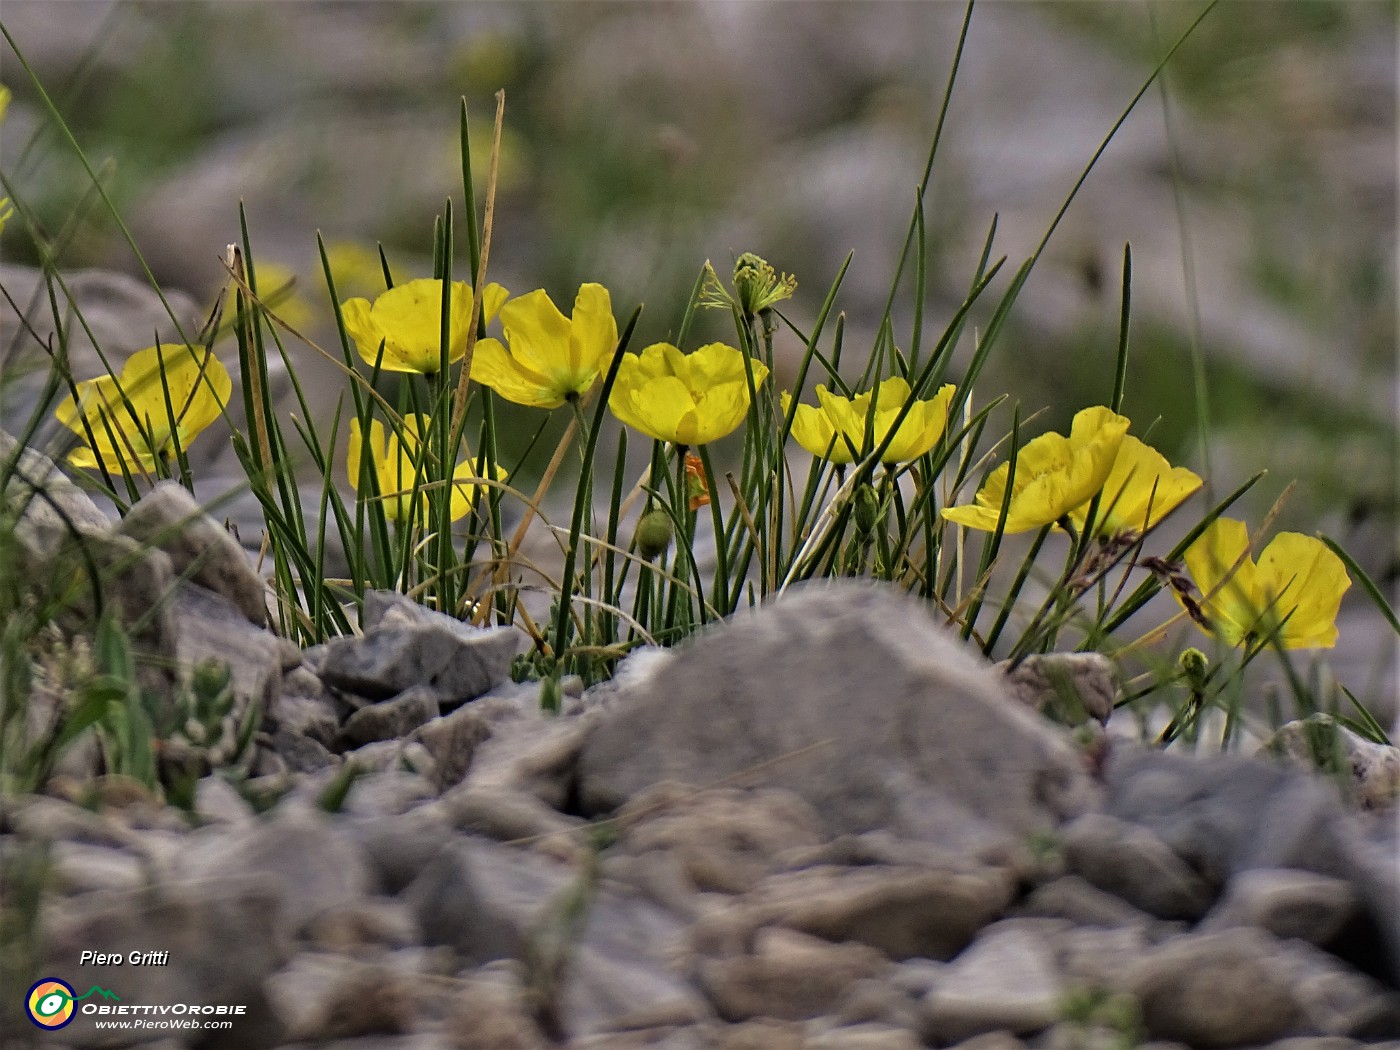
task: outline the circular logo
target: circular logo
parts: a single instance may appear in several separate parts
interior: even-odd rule
[[[63,1028],[72,1021],[75,1013],[74,999],[75,995],[74,989],[65,981],[55,978],[43,978],[30,987],[26,1000],[26,1009],[29,1019],[38,1027],[49,1030]]]

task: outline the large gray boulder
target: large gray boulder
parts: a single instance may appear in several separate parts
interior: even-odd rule
[[[1006,685],[986,662],[932,620],[923,605],[890,588],[846,581],[808,587],[765,608],[740,614],[623,685],[584,740],[578,764],[579,798],[585,814],[610,812],[659,782],[673,781],[699,788],[721,784],[786,787],[811,805],[834,834],[878,829],[948,847],[1001,848],[1057,826],[1092,805],[1096,791],[1076,752],[1061,732],[1009,697]]]

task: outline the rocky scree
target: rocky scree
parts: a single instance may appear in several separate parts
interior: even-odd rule
[[[187,663],[214,648],[232,663],[240,706],[262,704],[254,754],[237,778],[213,762],[188,814],[108,777],[78,805],[73,790],[6,799],[0,814],[0,864],[7,889],[28,878],[39,895],[31,971],[76,977],[79,951],[170,950],[170,967],[122,969],[124,1002],[228,1001],[248,1006],[231,1032],[116,1033],[81,1018],[42,1045],[379,1050],[586,1048],[885,1050],[1099,1046],[1352,1048],[1400,1041],[1400,876],[1393,791],[1351,791],[1278,759],[1155,753],[1106,732],[1076,736],[1038,713],[1052,702],[1035,681],[1079,682],[1081,716],[1108,722],[1113,690],[1102,662],[1052,654],[1013,680],[972,653],[914,602],[890,589],[850,582],[811,586],[711,629],[675,651],[631,656],[613,681],[585,691],[571,684],[561,716],[541,714],[538,686],[507,680],[522,635],[510,629],[478,631],[388,593],[368,596],[364,634],[300,652],[259,625],[247,560],[171,486],[157,486],[119,530],[82,516],[91,534],[117,538],[137,528],[178,609],[145,644]],[[69,787],[99,769],[66,768]]]

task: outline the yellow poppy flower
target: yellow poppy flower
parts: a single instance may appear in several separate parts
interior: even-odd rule
[[[175,436],[183,449],[219,416],[231,395],[232,383],[226,368],[211,352],[178,344],[160,344],[134,353],[124,365],[119,379],[110,374],[76,384],[76,393],[57,405],[55,413],[59,421],[92,445],[75,449],[67,458],[77,467],[96,468],[100,463],[110,470],[152,469],[158,455],[174,455]]]
[[[422,522],[429,512],[428,494],[420,489],[433,481],[431,464],[419,464],[422,434],[430,433],[430,417],[411,414],[403,418],[402,434],[386,428],[382,422],[375,420],[370,423],[369,452],[386,518],[405,521],[414,511],[412,493],[416,479],[420,488],[416,517]],[[474,503],[478,486],[466,480],[476,477],[476,460],[470,456],[454,468],[450,510],[451,521],[457,521],[469,512]],[[347,472],[352,486],[358,491],[361,478],[361,458],[363,454],[363,437],[359,420],[352,418],[347,460]],[[495,480],[506,478],[506,472],[497,465],[495,472]]]
[[[1215,634],[1234,647],[1271,636],[1284,648],[1333,648],[1337,637],[1336,619],[1342,598],[1351,583],[1341,559],[1317,538],[1289,532],[1278,533],[1260,554],[1257,564],[1247,553],[1250,539],[1245,523],[1219,517],[1184,554],[1187,569],[1202,595],[1201,607]],[[1221,581],[1243,555],[1238,570],[1222,585]]]
[[[1101,405],[1079,411],[1074,418],[1069,438],[1054,432],[1036,437],[1018,451],[1004,533],[1017,533],[1054,523],[1101,491],[1112,469],[1130,420]],[[1008,482],[1009,462],[990,473],[971,505],[943,509],[942,516],[966,527],[990,531],[996,528]]]
[[[689,446],[707,443],[728,435],[742,423],[751,403],[742,352],[722,343],[711,343],[687,355],[669,343],[659,343],[646,347],[640,355],[627,353],[621,362],[609,402],[613,414],[624,423],[656,439]],[[753,383],[756,389],[768,375],[768,368],[759,361],[752,361]]]
[[[378,358],[382,370],[405,373],[432,374],[438,372],[441,361],[442,280],[437,279],[417,279],[396,286],[379,295],[372,305],[365,298],[351,298],[340,305],[347,334],[353,339],[362,358],[372,366]],[[452,282],[449,333],[448,362],[455,362],[464,357],[469,330],[475,321],[471,286],[465,281]],[[483,294],[486,320],[493,319],[509,294],[499,284],[487,284]]]
[[[865,392],[851,399],[832,394],[821,384],[815,387],[820,406],[799,405],[793,418],[792,435],[805,450],[832,463],[846,464],[867,455],[881,444],[911,395],[909,384],[901,377],[892,377],[882,382],[875,393]],[[931,400],[916,400],[883,454],[884,463],[891,464],[913,460],[932,449],[946,429],[949,404],[955,392],[954,385],[944,384]],[[874,408],[873,445],[865,445],[867,420]],[[785,392],[781,397],[784,414],[790,409],[791,396]]]
[[[510,300],[499,312],[508,349],[500,340],[486,338],[477,342],[471,368],[471,378],[490,387],[506,399],[526,406],[550,409],[587,392],[610,362],[619,340],[608,289],[591,282],[580,287],[571,317],[566,318],[542,289]]]
[[[1097,535],[1109,536],[1132,532],[1145,532],[1201,487],[1202,479],[1188,468],[1172,466],[1159,452],[1131,435],[1125,435],[1103,489],[1094,527]],[[1070,512],[1070,517],[1081,531],[1084,526],[1089,505],[1087,501]]]

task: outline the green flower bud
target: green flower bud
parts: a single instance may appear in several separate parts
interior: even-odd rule
[[[635,542],[639,551],[645,559],[650,560],[657,558],[669,548],[674,536],[674,529],[670,518],[664,510],[657,509],[647,512],[639,521],[635,536]]]
[[[1194,692],[1201,692],[1205,689],[1207,672],[1209,668],[1209,661],[1206,655],[1199,649],[1191,647],[1180,652],[1177,663],[1179,672]]]
[[[884,511],[879,498],[870,484],[862,484],[856,488],[854,496],[854,518],[858,531],[863,535],[867,535],[875,529],[882,519]]]

